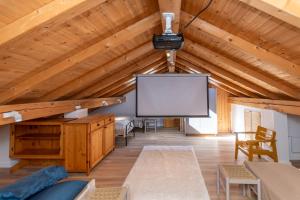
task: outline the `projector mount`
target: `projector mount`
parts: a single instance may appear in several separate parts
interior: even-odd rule
[[[172,30],[172,21],[175,17],[174,13],[162,13],[162,14],[165,19],[165,30],[163,34],[163,35],[167,35],[172,34],[170,35],[175,35]]]
[[[164,16],[165,22],[165,30],[163,34],[159,35],[153,35],[153,45],[155,49],[168,50],[175,50],[180,49],[183,45],[184,40],[183,35],[182,33],[177,33],[179,34],[173,33],[172,28],[172,21],[175,17],[174,13],[170,13],[166,12],[167,13],[162,13],[163,18]]]

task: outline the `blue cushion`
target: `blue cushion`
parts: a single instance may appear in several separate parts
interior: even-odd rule
[[[42,171],[50,177],[56,180],[57,181],[61,180],[68,177],[68,173],[66,172],[64,167],[60,166],[49,166],[51,167],[44,168],[40,171]]]
[[[62,167],[55,166],[51,166],[40,170],[36,172],[29,176],[23,178],[12,184],[0,189],[0,200],[4,200],[8,199],[13,200],[21,200],[25,199],[34,194],[44,189],[45,188],[55,184],[58,181],[62,179],[67,177],[67,174],[64,168]]]
[[[87,184],[89,182],[85,181],[66,181],[54,185],[43,190],[29,198],[26,200],[73,200],[83,189]]]

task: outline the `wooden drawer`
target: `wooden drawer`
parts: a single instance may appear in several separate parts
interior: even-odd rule
[[[108,117],[106,118],[105,119],[105,125],[106,125],[114,121],[114,118],[112,117]]]
[[[98,129],[104,126],[104,120],[100,120],[102,121],[99,121],[95,123],[91,123],[91,131],[97,130]]]

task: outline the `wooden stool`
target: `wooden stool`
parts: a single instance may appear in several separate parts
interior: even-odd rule
[[[95,188],[93,192],[91,192],[87,198],[87,200],[126,200],[128,195],[127,188],[125,187],[114,187],[110,188]]]
[[[217,192],[219,195],[220,189],[220,183],[226,192],[226,200],[230,200],[230,184],[242,184],[243,186],[243,194],[245,197],[245,186],[248,185],[256,185],[257,187],[257,200],[261,200],[261,188],[260,179],[256,178],[245,166],[241,165],[220,165],[218,166],[217,175]],[[222,176],[225,180],[225,187],[221,180]]]

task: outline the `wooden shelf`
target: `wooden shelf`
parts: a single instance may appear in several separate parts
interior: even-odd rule
[[[15,155],[21,155],[25,156],[28,155],[32,155],[41,156],[39,155],[48,156],[59,155],[60,151],[60,149],[28,149],[18,152],[16,152]]]
[[[23,134],[15,137],[17,138],[15,139],[30,140],[59,140],[60,138],[60,132],[59,134],[43,133],[42,134],[38,133],[25,133],[27,134]]]

